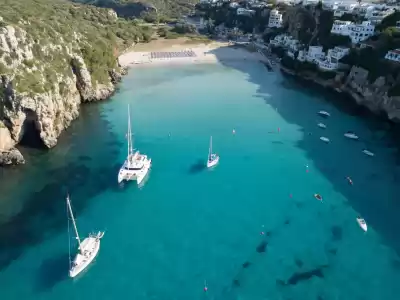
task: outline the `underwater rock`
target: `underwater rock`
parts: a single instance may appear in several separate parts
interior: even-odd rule
[[[328,266],[323,266],[304,272],[295,272],[288,280],[286,284],[287,285],[294,285],[302,281],[308,280],[315,276],[316,277],[320,278],[324,278],[323,269],[327,267]]]
[[[343,232],[341,227],[339,226],[332,226],[331,228],[332,240],[334,241],[338,241],[342,240],[342,238]]]
[[[256,251],[259,253],[263,253],[267,251],[266,250],[268,243],[267,241],[263,241],[256,247]]]

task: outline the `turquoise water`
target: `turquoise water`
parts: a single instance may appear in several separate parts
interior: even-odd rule
[[[0,286],[2,299],[212,299],[221,300],[250,299],[390,299],[400,294],[400,267],[398,230],[400,226],[397,177],[399,173],[396,150],[385,132],[375,125],[332,105],[327,96],[297,84],[277,73],[270,73],[260,64],[237,63],[228,65],[207,65],[140,68],[132,70],[125,78],[115,96],[109,101],[84,107],[81,118],[62,137],[58,146],[49,152],[25,149],[28,165],[1,173]],[[68,277],[68,236],[64,195],[69,190],[82,237],[92,230],[106,230],[99,256],[86,273],[71,281]],[[116,184],[117,172],[126,155],[127,103],[131,105],[135,146],[153,159],[153,167],[147,182],[141,189],[131,182],[120,187]],[[221,156],[220,164],[212,171],[204,168],[210,134],[213,138],[215,151]],[[315,113],[323,108],[333,115],[324,121],[329,127],[323,131],[315,125],[322,120]],[[363,216],[370,227],[365,234],[354,220],[359,215]],[[353,129],[360,137],[360,141],[346,140],[342,134]],[[361,154],[365,147],[376,153],[374,159]],[[326,145],[318,139],[322,135],[329,137],[332,143]],[[323,203],[314,199],[314,192],[323,195]],[[352,176],[354,187],[347,183],[346,176]],[[206,281],[209,291],[202,290]]]

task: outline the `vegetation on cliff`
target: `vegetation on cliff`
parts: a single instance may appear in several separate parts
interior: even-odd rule
[[[40,93],[52,89],[57,80],[57,76],[72,76],[71,59],[75,54],[82,56],[91,75],[93,83],[103,83],[109,81],[109,70],[117,68],[116,56],[119,52],[136,42],[151,40],[152,28],[145,26],[139,26],[136,21],[119,19],[112,10],[74,4],[61,0],[0,0],[1,12],[0,33],[4,34],[3,44],[0,51],[0,73],[15,75],[14,79],[17,89],[21,92],[29,91],[35,93]],[[17,43],[19,47],[13,47]]]
[[[75,2],[89,4],[105,8],[110,8],[117,12],[120,17],[130,18],[135,17],[142,17],[148,15],[149,20],[153,19],[161,22],[170,20],[172,18],[178,18],[193,11],[195,4],[199,1],[195,0],[120,0],[69,0]]]

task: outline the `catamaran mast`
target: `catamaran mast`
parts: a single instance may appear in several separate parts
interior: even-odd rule
[[[130,106],[128,103],[128,156],[132,154],[133,154],[132,135],[131,128],[130,111]]]
[[[81,249],[81,243],[80,239],[76,225],[74,217],[71,206],[69,196],[68,194],[66,199],[67,203],[67,206],[71,216],[73,224],[74,230],[75,230],[76,238],[78,241],[79,245],[79,249]]]

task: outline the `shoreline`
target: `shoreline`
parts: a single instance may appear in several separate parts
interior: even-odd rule
[[[258,52],[252,52],[245,48],[244,47],[236,46],[226,42],[213,42],[209,44],[202,43],[195,45],[190,45],[183,43],[180,41],[176,41],[176,44],[172,44],[167,47],[155,48],[150,46],[146,51],[137,51],[133,50],[126,52],[118,57],[118,60],[122,68],[129,68],[143,66],[177,65],[188,64],[217,64],[224,61],[251,61],[266,62],[266,58]]]
[[[389,113],[387,111],[373,107],[369,105],[363,100],[361,96],[354,94],[346,85],[337,83],[333,80],[325,80],[311,76],[307,76],[303,74],[298,73],[293,70],[288,69],[280,65],[280,70],[282,74],[295,78],[295,80],[301,83],[305,83],[306,82],[314,84],[318,89],[318,87],[330,92],[337,96],[344,96],[353,102],[353,104],[369,112],[373,116],[378,119],[382,122],[388,122],[399,129],[396,125],[399,125],[399,123],[389,117]]]

